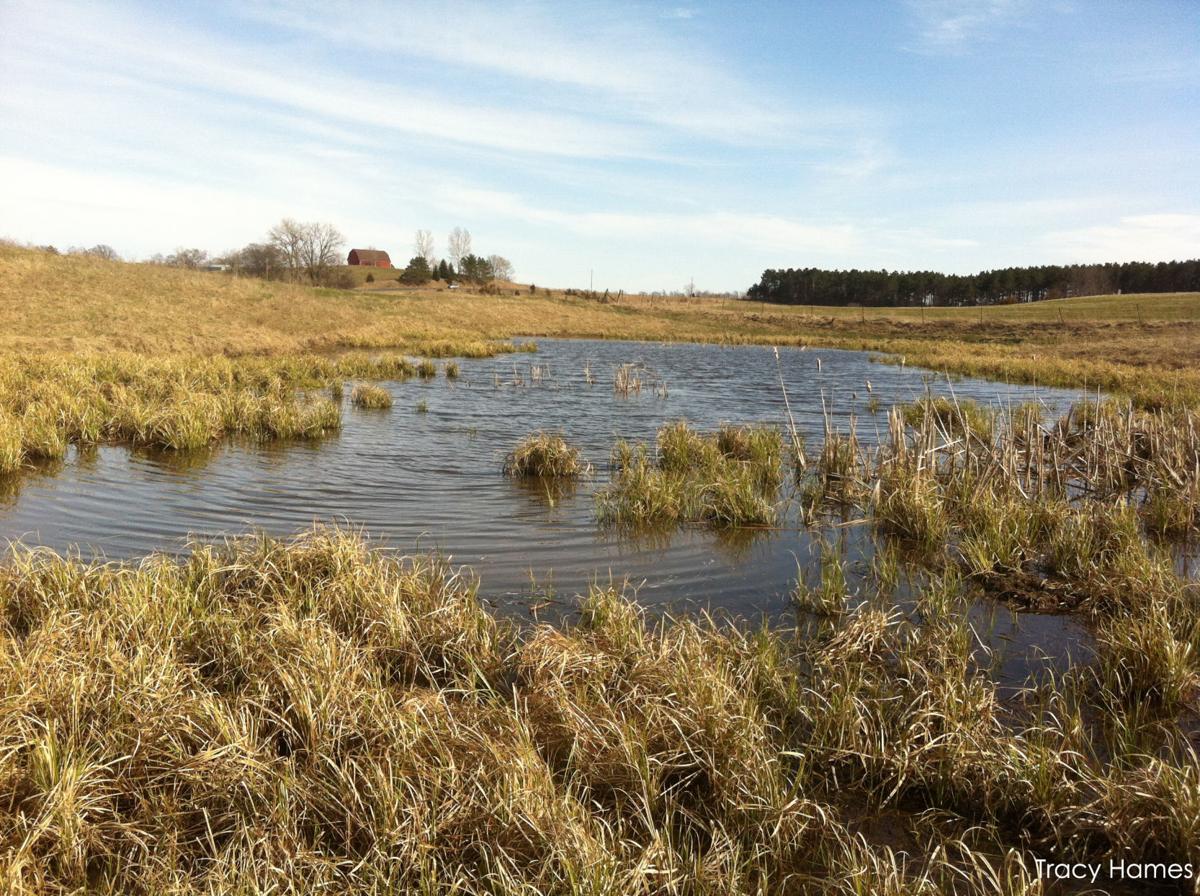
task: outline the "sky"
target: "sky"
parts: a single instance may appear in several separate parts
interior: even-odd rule
[[[131,260],[190,246],[217,253],[259,240],[283,217],[333,223],[353,247],[381,247],[402,263],[413,254],[414,230],[431,229],[441,253],[451,227],[468,228],[476,253],[507,256],[524,283],[634,290],[745,290],[768,267],[878,268],[966,273],[1012,265],[1200,257],[1200,1],[932,0],[726,3],[502,2],[79,2],[0,0],[0,237],[62,248],[106,243]]]

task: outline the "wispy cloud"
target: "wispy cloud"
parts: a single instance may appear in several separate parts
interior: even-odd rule
[[[1130,261],[1152,259],[1194,259],[1200,246],[1200,214],[1165,213],[1125,216],[1112,223],[1061,230],[1045,234],[1039,241],[1042,247],[1060,261],[1083,262]]]
[[[963,54],[977,43],[995,40],[998,30],[1016,22],[1030,11],[1030,0],[909,0],[908,6],[913,16],[916,40],[911,49],[928,54]]]
[[[658,14],[632,9],[617,14],[602,5],[565,6],[530,2],[513,7],[487,3],[458,2],[403,7],[381,2],[324,2],[284,3],[262,0],[240,11],[257,21],[343,43],[370,55],[372,47],[364,43],[361,22],[370,21],[372,31],[388,35],[386,51],[395,57],[432,60],[455,69],[476,69],[539,86],[538,100],[553,101],[548,85],[581,90],[557,98],[572,105],[586,104],[594,114],[621,117],[725,142],[759,142],[841,127],[861,119],[861,112],[836,103],[813,101],[805,108],[793,108],[758,84],[745,82],[733,73],[733,66],[710,48],[690,41],[655,21],[664,18],[692,18],[695,9],[677,6]]]
[[[562,111],[549,111],[465,100],[439,91],[345,75],[327,68],[300,64],[294,56],[259,47],[249,50],[205,32],[63,3],[50,4],[52,15],[46,16],[43,4],[25,7],[20,45],[6,51],[8,68],[18,71],[24,62],[42,67],[49,59],[59,67],[65,105],[78,85],[122,75],[144,84],[180,88],[207,94],[196,99],[207,103],[212,96],[235,97],[263,104],[270,109],[302,113],[323,122],[347,124],[502,151],[593,158],[628,156],[655,157],[650,134],[635,127]],[[64,32],[72,37],[66,45],[62,40]]]
[[[777,215],[730,211],[706,211],[690,213],[666,213],[576,212],[532,204],[518,194],[458,185],[441,189],[436,200],[446,207],[479,216],[502,217],[515,221],[564,228],[582,236],[651,246],[651,241],[693,240],[715,245],[736,244],[761,250],[783,252],[818,252],[828,257],[850,254],[859,244],[856,228],[848,223],[804,221]]]

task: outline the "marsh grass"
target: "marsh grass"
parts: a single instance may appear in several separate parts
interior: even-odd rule
[[[624,442],[617,443],[612,456],[613,479],[610,485],[596,494],[597,515],[602,524],[636,528],[687,523],[703,523],[718,527],[773,524],[777,516],[776,500],[781,482],[782,439],[777,429],[770,427],[723,427],[715,434],[700,434],[681,421],[660,428],[653,457],[646,445],[632,446]]]
[[[849,595],[844,567],[836,547],[825,540],[821,545],[818,582],[815,586],[808,582],[803,566],[797,561],[797,580],[791,596],[793,604],[802,610],[820,617],[840,617],[845,611]]]
[[[263,440],[320,437],[339,430],[343,380],[404,380],[414,375],[417,369],[406,358],[349,354],[336,358],[309,356],[282,356],[266,358],[175,357],[155,358],[124,354],[99,356],[23,355],[0,358],[0,472],[11,472],[26,464],[65,457],[68,445],[85,446],[106,442],[176,450],[199,450],[229,437]],[[330,400],[316,395],[316,389],[328,388]]]
[[[920,428],[925,422],[927,416],[937,428],[950,435],[990,441],[994,430],[994,413],[975,401],[939,396],[928,396],[903,407],[905,424]]]
[[[643,385],[640,366],[632,363],[626,363],[618,366],[614,374],[613,387],[616,394],[625,397],[636,394],[640,394]]]
[[[417,376],[425,380],[429,380],[435,378],[437,374],[437,368],[436,363],[428,359],[423,359],[417,363],[415,370]]]
[[[368,384],[360,384],[355,386],[351,393],[351,403],[357,407],[368,409],[387,409],[392,407],[393,400],[390,392],[385,388]]]
[[[503,468],[504,474],[513,477],[533,477],[545,479],[575,479],[590,471],[590,466],[584,459],[580,450],[568,443],[562,434],[539,432],[525,437],[506,457]]]
[[[982,894],[1036,892],[1034,857],[1071,861],[1197,861],[1200,857],[1200,763],[1184,737],[1109,698],[1101,682],[1084,674],[1045,683],[1007,707],[973,661],[969,628],[960,616],[936,610],[920,625],[876,601],[831,616],[815,639],[699,618],[653,621],[614,588],[596,588],[580,602],[575,626],[514,628],[484,610],[471,577],[434,558],[403,559],[373,551],[356,534],[318,529],[287,543],[257,536],[119,567],[17,549],[0,568],[0,659],[8,686],[0,708],[1,875],[6,893],[406,892],[616,894]],[[888,828],[859,824],[874,815],[893,819]],[[828,555],[830,594],[837,592],[833,554]]]
[[[446,363],[444,367],[444,373],[447,380],[457,380],[460,375],[460,368],[458,363],[452,361]]]
[[[887,438],[877,449],[860,449],[853,426],[828,438],[816,470],[807,481],[812,508],[859,505],[878,533],[903,540],[910,558],[944,574],[959,574],[991,596],[1024,610],[1079,613],[1091,623],[1097,642],[1097,667],[1103,689],[1126,707],[1153,705],[1165,712],[1196,711],[1200,647],[1200,593],[1174,570],[1170,546],[1157,543],[1168,535],[1187,540],[1196,536],[1196,484],[1200,479],[1200,440],[1191,411],[1147,412],[1110,401],[1077,405],[1060,420],[1046,423],[1038,408],[1020,407],[985,417],[952,400],[891,410]],[[806,603],[820,605],[809,593]]]

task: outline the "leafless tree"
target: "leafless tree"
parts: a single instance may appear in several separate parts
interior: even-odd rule
[[[98,244],[90,248],[78,247],[72,247],[68,250],[68,254],[75,255],[83,255],[113,261],[120,260],[119,254],[110,246],[106,244]]]
[[[329,269],[339,264],[340,260],[341,250],[345,242],[344,236],[331,224],[313,223],[308,226],[308,239],[305,245],[305,271],[312,283],[320,283],[325,281]]]
[[[284,265],[295,280],[306,276],[311,283],[322,283],[327,279],[331,268],[337,265],[340,260],[340,252],[345,241],[343,236],[332,224],[315,222],[298,222],[291,219],[284,219],[269,232],[270,243],[278,250]]]
[[[431,231],[426,229],[420,229],[415,232],[414,247],[414,255],[423,257],[431,268],[436,264],[435,241]]]
[[[494,254],[488,256],[487,260],[493,272],[495,279],[505,281],[512,282],[515,277],[515,270],[510,261],[499,255]]]
[[[282,279],[288,272],[277,247],[270,243],[251,243],[241,249],[229,253],[221,260],[232,268],[235,273],[267,279]]]
[[[208,254],[205,250],[197,248],[188,248],[180,247],[165,259],[165,265],[190,269],[197,269],[208,262]]]
[[[463,258],[472,254],[471,237],[469,231],[461,227],[455,227],[448,236],[448,252],[455,269],[459,271]]]
[[[305,240],[305,225],[290,218],[286,218],[269,231],[268,237],[270,244],[274,246],[278,252],[283,265],[293,279],[298,279],[302,269],[303,247]]]

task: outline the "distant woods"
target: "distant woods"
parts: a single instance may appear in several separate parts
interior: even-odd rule
[[[907,272],[880,270],[767,269],[746,294],[747,299],[781,304],[891,306],[948,306],[1013,304],[1065,297],[1121,293],[1200,292],[1200,260],[1151,263],[1141,262],[1003,268],[970,275],[950,275],[929,271]]]

